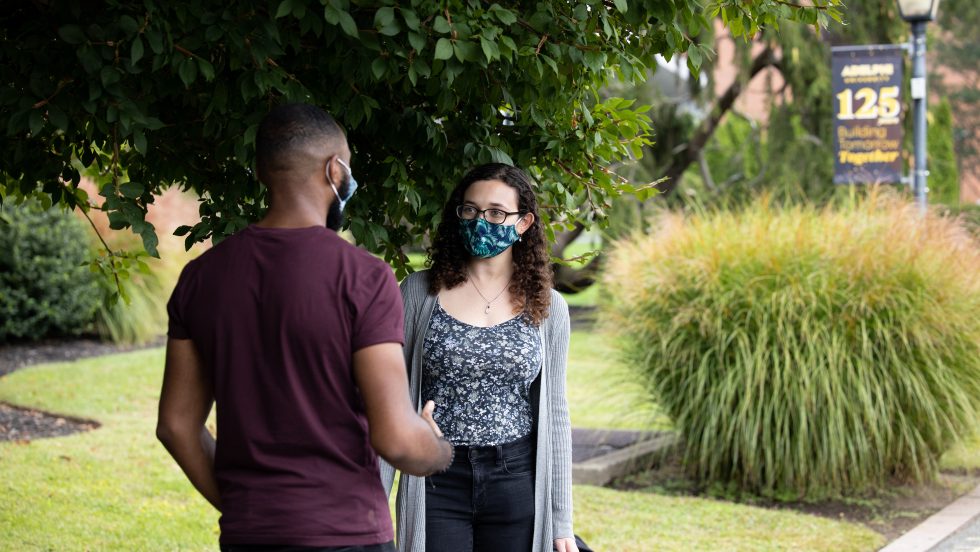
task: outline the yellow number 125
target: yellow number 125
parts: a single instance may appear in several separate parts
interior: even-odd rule
[[[837,94],[839,104],[838,119],[844,120],[859,119],[894,118],[900,113],[900,105],[898,101],[899,90],[898,86],[882,87],[878,93],[872,88],[866,87],[858,89],[856,93],[849,88]],[[854,99],[861,102],[860,107],[854,112]]]

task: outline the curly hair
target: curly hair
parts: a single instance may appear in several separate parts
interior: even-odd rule
[[[522,170],[506,164],[492,163],[475,167],[466,174],[450,195],[444,209],[442,219],[429,252],[429,259],[431,263],[429,292],[436,295],[441,289],[452,289],[468,281],[467,264],[471,257],[466,249],[460,236],[460,223],[455,209],[462,204],[465,192],[474,182],[493,180],[502,182],[516,190],[518,195],[518,211],[523,214],[530,213],[534,214],[534,222],[522,235],[521,240],[512,245],[514,274],[509,287],[513,306],[520,311],[531,324],[537,326],[547,317],[550,304],[553,273],[551,268],[543,230],[538,213],[537,201],[529,176]]]

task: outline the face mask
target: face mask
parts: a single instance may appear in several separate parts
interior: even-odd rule
[[[338,157],[336,160],[347,169],[349,179],[347,195],[341,198],[339,191],[330,179],[329,171],[329,167],[327,168],[326,173],[327,179],[337,198],[339,203],[339,208],[342,213],[347,203],[354,194],[358,186],[357,182],[353,177],[351,169],[348,164]]]
[[[471,255],[481,258],[490,258],[500,254],[520,239],[515,225],[493,224],[482,218],[468,220],[460,219],[460,232],[464,245]]]

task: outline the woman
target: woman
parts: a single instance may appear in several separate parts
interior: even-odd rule
[[[450,196],[431,251],[432,269],[412,274],[402,284],[406,333],[405,352],[413,398],[418,408],[428,400],[436,402],[435,420],[455,447],[455,458],[448,471],[425,478],[401,475],[396,504],[398,547],[402,552],[485,551],[577,552],[572,533],[571,436],[565,389],[565,372],[569,335],[568,307],[553,289],[548,253],[529,176],[519,169],[503,164],[486,164],[469,171]],[[394,475],[391,466],[381,466],[386,491],[390,492]]]

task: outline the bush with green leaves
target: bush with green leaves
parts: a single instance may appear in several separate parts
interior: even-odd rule
[[[334,114],[349,134],[355,173],[364,186],[349,210],[349,229],[359,243],[390,260],[404,273],[408,259],[403,249],[417,243],[425,228],[436,228],[448,190],[471,165],[493,161],[512,162],[527,169],[537,180],[541,215],[549,232],[562,229],[573,219],[587,224],[602,216],[613,197],[638,191],[610,168],[640,154],[650,135],[647,106],[617,98],[601,99],[600,89],[613,79],[644,82],[659,53],[669,58],[683,53],[694,72],[712,52],[694,39],[720,15],[734,37],[751,36],[791,19],[823,27],[842,18],[843,0],[815,0],[801,4],[779,0],[721,0],[708,7],[700,0],[660,0],[656,2],[542,0],[537,2],[288,0],[265,0],[238,5],[187,0],[83,3],[72,0],[10,3],[0,16],[0,144],[0,203],[5,197],[44,196],[57,203],[107,211],[113,229],[129,228],[141,237],[147,253],[156,255],[157,231],[144,217],[155,195],[173,185],[196,191],[202,200],[200,223],[178,229],[191,243],[229,235],[261,217],[267,204],[265,190],[254,178],[253,147],[259,122],[272,105],[300,101],[320,106]],[[84,167],[97,176],[99,197],[90,197],[78,185]]]
[[[97,308],[103,297],[99,283],[86,266],[90,251],[89,243],[82,222],[58,208],[44,210],[33,202],[17,206],[7,203],[0,212],[0,342],[15,340],[34,340],[52,336],[74,335],[89,331]]]
[[[692,216],[666,215],[652,234],[637,235],[616,244],[607,269],[605,319],[622,337],[625,357],[682,434],[684,464],[702,482],[720,482],[747,492],[779,497],[813,498],[873,488],[894,477],[922,482],[935,476],[938,458],[958,439],[976,430],[980,399],[980,248],[957,220],[931,213],[923,218],[912,205],[890,195],[871,193],[868,197],[825,209],[803,206],[781,209],[760,200],[737,212],[715,212]]]

